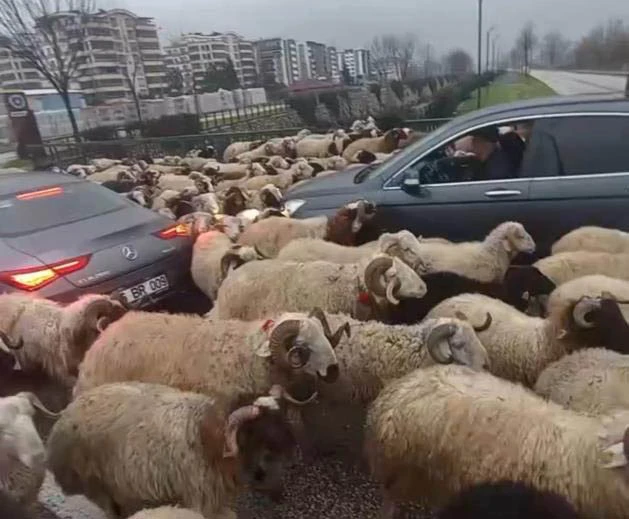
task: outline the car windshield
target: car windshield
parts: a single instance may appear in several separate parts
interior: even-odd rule
[[[90,218],[121,209],[126,206],[126,202],[117,194],[91,182],[79,182],[53,186],[44,186],[24,192],[18,192],[0,196],[0,237],[14,237],[63,225]]]

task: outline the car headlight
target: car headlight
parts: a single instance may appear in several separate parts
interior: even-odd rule
[[[287,201],[285,204],[285,208],[288,213],[288,214],[292,216],[296,211],[306,204],[306,201],[301,199],[294,199]]]

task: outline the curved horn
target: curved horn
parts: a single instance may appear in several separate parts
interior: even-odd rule
[[[594,328],[595,323],[587,319],[587,315],[592,311],[600,309],[601,304],[601,300],[585,296],[580,299],[575,305],[572,313],[575,323],[582,328]]]
[[[378,257],[371,261],[367,266],[364,273],[365,284],[368,290],[377,296],[381,297],[385,297],[387,292],[387,288],[384,284],[382,279],[384,274],[393,264],[393,258],[389,257]]]
[[[30,392],[24,392],[20,394],[27,398],[33,407],[39,410],[46,416],[53,418],[58,418],[62,413],[56,413],[49,410],[34,393]]]
[[[345,322],[344,324],[339,327],[333,335],[328,338],[329,341],[333,349],[336,348],[340,341],[343,333],[345,333],[348,338],[352,337],[351,336],[351,328],[349,322]]]
[[[269,340],[269,346],[273,360],[283,367],[289,367],[288,351],[292,348],[292,343],[299,333],[301,324],[299,320],[292,319],[290,320],[286,320],[277,325],[270,335]]]
[[[238,430],[242,424],[259,416],[260,412],[260,408],[253,405],[248,405],[232,412],[228,417],[224,435],[225,437],[225,444],[223,454],[223,458],[232,458],[237,456],[239,451],[237,441],[237,436]]]
[[[388,282],[386,289],[386,299],[392,304],[397,306],[400,302],[396,296],[401,286],[401,281],[396,277]]]
[[[268,257],[259,250],[257,245],[254,245],[253,248],[255,252],[260,258],[265,259],[269,259]]]
[[[23,340],[21,336],[16,342],[13,342],[9,336],[4,332],[0,330],[0,339],[9,350],[20,350],[23,346]]]
[[[311,317],[317,318],[321,323],[326,337],[330,343],[333,349],[337,346],[341,339],[343,332],[349,337],[351,336],[351,329],[349,324],[347,321],[342,325],[332,334],[326,315],[320,307],[315,307],[308,316]]]
[[[473,328],[475,332],[482,332],[487,330],[491,325],[493,321],[493,318],[490,312],[486,312],[486,318],[484,323],[479,326],[477,326],[471,323]],[[460,320],[470,322],[466,314],[460,311],[455,311],[455,317]]]
[[[119,318],[124,312],[124,308],[119,304],[109,299],[101,298],[91,302],[84,308],[84,318],[89,327],[102,333],[111,322],[113,322],[112,317],[118,313],[117,310],[121,311]]]
[[[225,279],[229,273],[230,268],[234,270],[239,267],[243,265],[245,262],[237,253],[233,252],[226,252],[221,259],[221,274],[223,279]]]
[[[440,343],[452,336],[456,331],[456,326],[451,323],[444,323],[434,327],[428,336],[426,342],[427,349],[432,358],[437,362],[441,364],[451,364],[454,360],[453,356],[450,354],[446,356],[443,355],[439,347]]]
[[[316,318],[320,321],[324,331],[326,338],[330,338],[331,332],[327,318],[323,310],[319,307],[314,307],[308,316],[311,318]]]

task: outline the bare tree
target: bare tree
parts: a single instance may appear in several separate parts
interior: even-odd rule
[[[444,58],[444,64],[448,73],[456,75],[464,75],[473,71],[473,66],[474,64],[473,59],[464,49],[454,49],[447,54]]]
[[[611,20],[605,25],[598,25],[575,46],[574,53],[575,64],[578,68],[585,69],[616,70],[624,70],[629,64],[629,28],[620,20]]]
[[[124,79],[132,95],[137,114],[140,131],[143,135],[143,123],[140,100],[138,95],[137,78],[140,67],[138,58],[134,53],[130,59],[123,58],[120,68],[120,72]]]
[[[93,0],[0,0],[0,46],[6,48],[15,56],[22,59],[39,72],[61,96],[71,123],[75,140],[80,141],[79,127],[72,109],[70,94],[71,82],[80,75],[80,66],[84,59],[84,46],[86,27],[89,16],[94,10]]]
[[[533,51],[537,43],[537,37],[532,22],[528,22],[523,28],[518,38],[516,45],[520,50],[523,61],[524,73],[528,74],[530,70],[530,65]]]
[[[565,64],[567,54],[569,53],[570,43],[559,31],[551,31],[544,36],[540,46],[540,58],[543,64],[551,68],[553,68]]]
[[[375,37],[372,42],[370,47],[372,62],[376,71],[383,81],[389,73],[393,73],[397,80],[404,81],[409,77],[417,50],[418,43],[415,35],[408,33],[402,36],[390,34]]]

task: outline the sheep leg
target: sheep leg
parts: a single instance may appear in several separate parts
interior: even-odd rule
[[[395,519],[397,511],[397,507],[394,500],[389,497],[385,491],[383,494],[383,501],[379,513],[379,519]]]
[[[316,447],[313,440],[311,438],[306,432],[302,415],[301,410],[293,406],[289,406],[287,413],[287,418],[295,436],[298,445],[302,454],[304,461],[311,462],[316,458]]]

